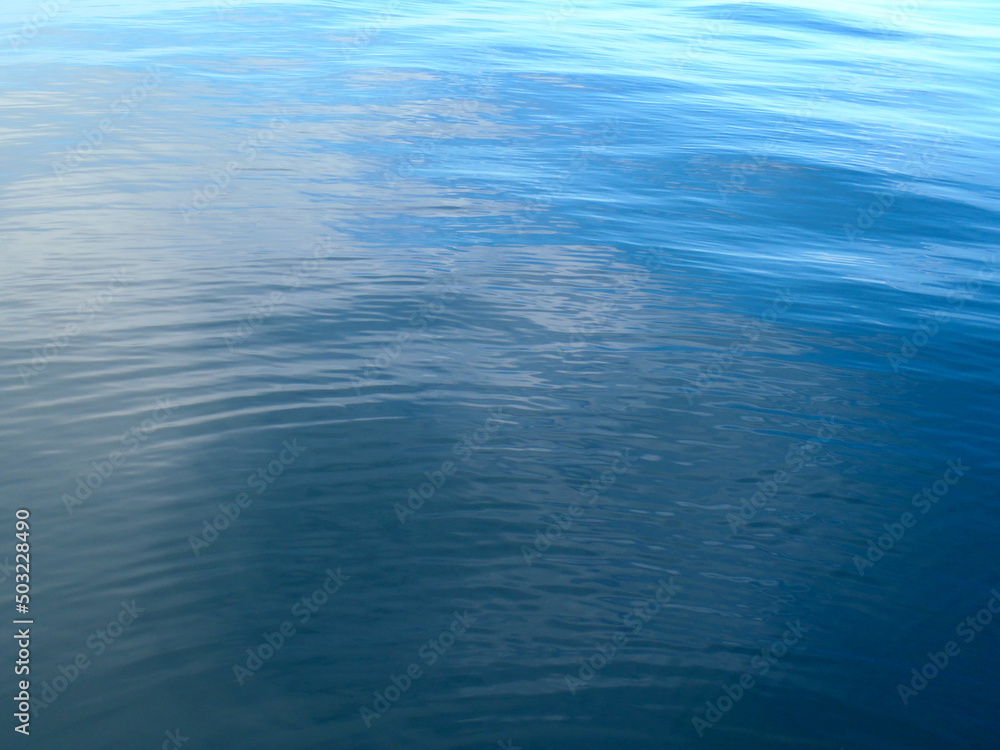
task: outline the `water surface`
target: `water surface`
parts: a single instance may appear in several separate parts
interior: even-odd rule
[[[12,2],[3,12],[0,247],[5,279],[0,326],[0,425],[4,517],[32,509],[33,694],[84,653],[90,664],[31,723],[36,748],[159,747],[178,727],[187,748],[497,748],[849,748],[995,747],[999,624],[963,636],[955,627],[987,606],[996,587],[998,367],[998,9],[992,4],[604,2],[136,2]],[[962,650],[905,705],[897,689],[952,639]],[[101,636],[126,604],[142,611],[116,638]]]

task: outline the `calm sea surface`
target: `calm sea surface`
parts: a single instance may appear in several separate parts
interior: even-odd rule
[[[0,264],[0,510],[3,617],[14,616],[14,510],[31,510],[31,740],[13,737],[13,625],[2,628],[3,745],[59,748],[559,750],[637,748],[884,750],[1000,747],[999,613],[1000,359],[1000,7],[994,2],[602,2],[598,0],[317,2],[8,0],[0,13]]]

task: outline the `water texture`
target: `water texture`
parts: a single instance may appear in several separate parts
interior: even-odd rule
[[[13,613],[14,510],[31,510],[33,747],[140,748],[541,750],[691,748],[877,750],[999,747],[1000,603],[998,418],[1000,6],[990,2],[588,2],[580,0],[313,2],[31,0],[4,4],[1,23],[0,322],[0,561],[4,612]],[[15,693],[12,638],[2,645],[4,700]]]

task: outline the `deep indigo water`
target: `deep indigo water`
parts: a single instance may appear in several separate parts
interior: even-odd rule
[[[403,748],[560,750],[586,748],[996,748],[1000,743],[997,565],[1000,276],[997,131],[1000,11],[995,3],[409,2],[50,2],[10,2],[3,7],[0,379],[2,604],[13,616],[14,509],[31,509],[33,748]],[[3,646],[4,747],[14,746],[12,637]]]

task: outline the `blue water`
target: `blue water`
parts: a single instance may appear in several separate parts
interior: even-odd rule
[[[998,531],[1000,219],[1000,6],[991,2],[661,3],[635,2],[319,2],[8,0],[0,14],[2,129],[0,380],[2,607],[13,615],[14,509],[31,510],[31,744],[37,748],[523,748],[930,749],[999,747]],[[15,652],[6,626],[0,650],[9,735]]]

